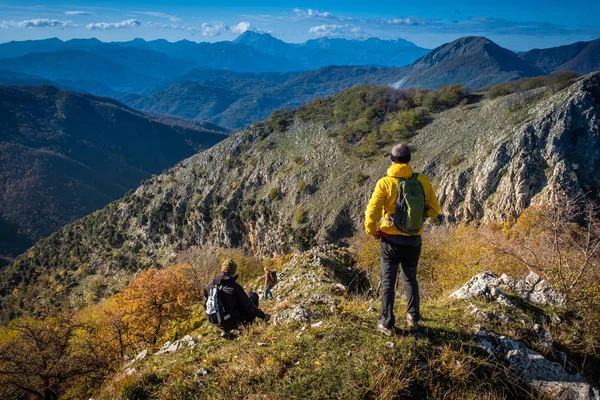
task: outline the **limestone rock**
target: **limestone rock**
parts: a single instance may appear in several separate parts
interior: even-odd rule
[[[560,364],[548,360],[539,353],[528,348],[521,342],[504,337],[500,337],[500,349],[510,364],[512,369],[521,376],[524,381],[538,392],[555,398],[569,400],[597,400],[599,397],[598,391],[586,382],[580,374],[570,374],[562,368]]]
[[[296,321],[301,322],[306,322],[310,321],[311,317],[311,312],[306,308],[302,305],[298,305],[297,307],[292,310],[287,310],[282,312],[275,316],[274,321],[276,325],[286,322]]]
[[[564,296],[550,285],[546,280],[540,279],[539,275],[531,272],[524,281],[518,281],[514,287],[514,289],[518,296],[524,300],[539,305],[547,305],[564,307],[566,304],[566,300]]]
[[[148,353],[148,351],[149,350],[145,349],[139,353],[134,359],[134,361],[140,361],[147,357]]]
[[[182,348],[187,347],[194,347],[196,344],[196,342],[191,335],[186,335],[181,339],[174,342],[167,341],[159,351],[154,354],[156,355],[160,355],[168,353],[175,352]]]
[[[494,298],[501,305],[510,308],[517,308],[506,296],[499,286],[503,286],[508,288],[513,291],[522,299],[529,302],[540,305],[565,306],[566,302],[565,297],[550,285],[546,280],[542,279],[536,274],[532,272],[527,276],[525,280],[516,281],[512,278],[504,274],[499,278],[492,272],[484,272],[476,275],[455,292],[450,295],[451,298],[462,299],[470,299],[474,297],[485,297]]]
[[[492,296],[493,291],[499,284],[499,280],[493,272],[483,272],[473,277],[459,289],[450,295],[451,298],[462,299],[469,299],[473,297],[486,296]]]

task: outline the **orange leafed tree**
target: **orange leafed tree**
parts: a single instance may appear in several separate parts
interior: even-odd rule
[[[159,270],[151,268],[139,274],[137,278],[125,289],[117,295],[112,303],[114,307],[111,311],[111,322],[118,332],[120,339],[121,347],[127,343],[142,342],[147,344],[154,345],[160,340],[170,327],[170,323],[191,318],[193,306],[199,302],[202,296],[196,285],[191,267],[185,264],[169,269],[163,269]],[[126,340],[122,339],[126,335]]]

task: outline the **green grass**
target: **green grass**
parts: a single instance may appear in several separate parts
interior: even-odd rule
[[[381,398],[441,398],[472,399],[531,398],[531,394],[522,388],[518,378],[512,375],[505,364],[494,360],[476,345],[473,339],[473,322],[465,316],[464,305],[433,301],[423,304],[424,326],[423,335],[418,337],[405,331],[391,338],[382,335],[374,328],[378,313],[366,310],[372,303],[363,298],[350,297],[341,302],[333,314],[320,320],[322,325],[315,328],[296,323],[270,327],[261,322],[245,330],[236,340],[226,340],[219,337],[215,328],[204,326],[195,333],[203,335],[198,347],[159,357],[153,356],[139,366],[139,375],[125,384],[107,387],[99,398],[113,397],[174,399],[289,398],[354,398],[362,399]],[[200,367],[206,368],[212,373],[199,378],[194,376]],[[398,299],[397,316],[403,315],[403,303]],[[126,393],[135,393],[137,397],[125,397]]]

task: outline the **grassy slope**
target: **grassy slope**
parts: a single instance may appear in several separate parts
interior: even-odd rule
[[[367,295],[337,293],[335,297],[336,309],[317,305],[312,307],[313,317],[309,324],[297,322],[269,325],[259,322],[232,341],[220,337],[216,328],[205,324],[191,334],[200,340],[196,347],[161,356],[152,356],[128,366],[139,372],[129,377],[107,380],[104,389],[93,398],[225,399],[238,398],[383,398],[524,399],[535,397],[509,369],[507,363],[493,358],[477,346],[474,336],[476,322],[461,302],[452,302],[443,297],[425,301],[422,305],[424,334],[416,336],[401,329],[396,337],[389,338],[376,331],[375,324],[379,304]],[[321,268],[298,256],[282,268],[281,281],[275,291],[276,301],[267,303],[265,310],[275,315],[293,307],[294,303],[312,304],[309,299],[316,294],[327,292],[326,282],[331,276],[327,260]],[[532,348],[537,346],[525,327],[490,322],[487,328],[526,341]],[[552,310],[526,309],[513,315],[522,319],[525,325],[535,323],[535,315],[541,311],[548,312]],[[405,302],[398,297],[396,311],[401,328]],[[497,310],[499,306],[491,303],[478,303],[483,310]],[[211,373],[200,377],[195,374],[199,368],[207,368]],[[313,276],[317,284],[310,285]],[[320,326],[312,327],[318,321]]]

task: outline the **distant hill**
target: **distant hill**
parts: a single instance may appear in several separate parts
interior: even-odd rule
[[[39,239],[49,234],[63,225],[104,206],[154,174],[158,173],[202,149],[208,148],[227,137],[226,130],[213,125],[166,117],[152,116],[133,110],[114,100],[62,90],[49,86],[26,87],[0,87],[0,255],[17,255]]]
[[[581,74],[585,74],[600,69],[600,39],[587,42],[579,42],[568,45],[545,49],[535,49],[525,52],[519,53],[518,57],[540,69],[547,73],[563,71],[573,71]]]
[[[138,109],[161,114],[174,115],[186,118],[200,120],[206,120],[226,110],[233,103],[240,97],[235,93],[230,91],[217,88],[204,86],[198,83],[178,83],[171,86],[166,90],[149,96],[136,99],[128,102],[128,105]]]
[[[318,97],[331,95],[339,91],[362,83],[385,84],[391,82],[400,72],[401,68],[371,67],[328,67],[313,71],[284,73],[242,74],[229,71],[197,70],[175,79],[168,87],[164,82],[154,87],[158,92],[143,97],[132,96],[122,99],[130,106],[145,111],[156,112],[196,119],[205,119],[231,129],[240,128],[250,123],[264,119],[274,110],[286,106],[297,106]]]
[[[545,74],[539,68],[533,67],[521,59],[513,52],[500,46],[485,37],[466,37],[438,47],[407,68],[406,74],[396,81],[393,86],[397,88],[417,87],[430,88],[437,88],[443,85],[460,83],[469,88],[475,89],[525,77],[539,76]]]
[[[1,59],[2,65],[5,69],[42,77],[51,80],[67,80],[71,81],[84,80],[94,80],[115,90],[128,92],[140,89],[150,82],[158,80],[135,70],[125,65],[119,64],[97,54],[79,50],[65,50],[49,53],[33,53],[13,58]]]
[[[124,96],[124,94],[114,90],[97,81],[90,79],[73,81],[66,79],[62,79],[54,81],[38,76],[0,69],[0,86],[26,86],[49,85],[69,90],[88,93],[92,93],[98,95],[119,98]]]

